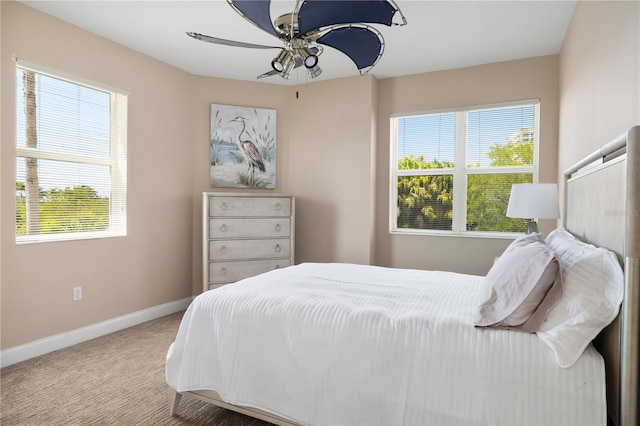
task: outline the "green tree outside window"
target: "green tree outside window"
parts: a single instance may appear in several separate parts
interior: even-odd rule
[[[451,230],[453,205],[453,175],[445,174],[406,176],[397,177],[397,204],[398,208],[397,227],[409,229]],[[524,232],[528,220],[505,217],[511,186],[517,183],[532,183],[533,176],[529,173],[492,173],[488,174],[467,174],[467,231],[507,232]],[[496,144],[491,147],[488,154],[492,167],[504,167],[529,165],[533,163],[533,138],[523,139],[513,138],[505,144]],[[423,156],[416,157],[411,155],[398,160],[398,170],[451,169],[454,164],[438,161],[426,162]]]

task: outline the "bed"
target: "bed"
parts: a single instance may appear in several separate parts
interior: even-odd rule
[[[638,358],[640,218],[640,125],[610,142],[565,172],[564,223],[541,243],[539,236],[523,236],[508,247],[486,277],[439,271],[405,270],[366,265],[305,263],[267,273],[198,295],[188,309],[166,359],[166,378],[171,391],[170,412],[174,416],[184,394],[276,424],[553,424],[638,425]],[[518,290],[523,295],[493,298],[513,293],[513,269],[520,270]],[[535,253],[522,269],[513,267],[529,249]]]

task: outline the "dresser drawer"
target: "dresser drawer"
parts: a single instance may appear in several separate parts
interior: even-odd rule
[[[209,241],[209,260],[252,259],[267,258],[265,259],[282,258],[289,258],[291,250],[291,241],[288,239],[270,239],[266,240],[213,240]]]
[[[286,197],[279,198],[277,197],[212,197],[209,199],[210,207],[210,216],[229,216],[252,217],[258,216],[263,217],[291,216],[291,199]]]
[[[208,282],[212,284],[221,283],[233,282],[276,269],[290,266],[290,259],[280,259],[276,260],[263,260],[247,261],[209,262],[209,278]]]
[[[249,238],[262,237],[266,238],[289,237],[291,234],[291,223],[289,218],[246,219],[238,218],[211,218],[209,221],[209,238],[216,239]]]

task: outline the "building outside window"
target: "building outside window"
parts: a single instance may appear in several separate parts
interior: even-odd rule
[[[390,233],[461,235],[485,236],[525,232],[528,220],[505,217],[512,184],[537,182],[538,174],[539,100],[393,116],[390,123],[392,131]]]
[[[19,243],[109,237],[126,235],[126,195],[127,93],[81,81],[41,69],[19,61],[16,69],[17,83],[16,201],[15,240]]]

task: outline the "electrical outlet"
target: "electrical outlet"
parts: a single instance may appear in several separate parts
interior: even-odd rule
[[[82,287],[74,287],[73,290],[73,299],[74,301],[78,301],[82,299]]]

